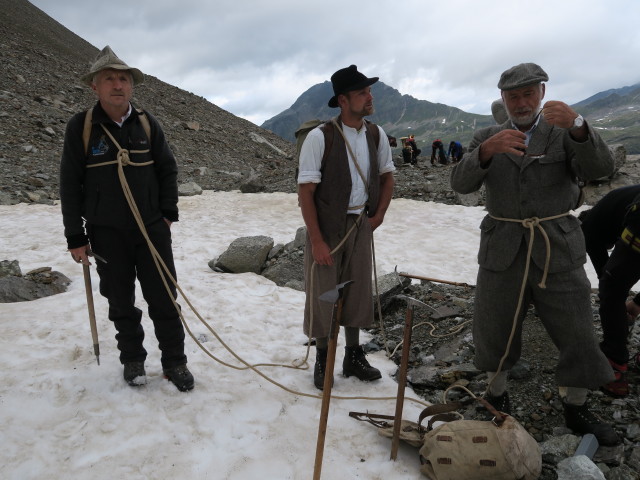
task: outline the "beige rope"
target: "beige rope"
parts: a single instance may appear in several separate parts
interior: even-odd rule
[[[125,196],[139,229],[146,241],[165,288],[188,334],[205,354],[222,365],[238,370],[251,370],[269,382],[289,393],[300,396],[318,399],[322,399],[322,395],[306,393],[294,390],[272,379],[257,368],[261,366],[274,366],[287,368],[300,369],[300,367],[280,364],[249,364],[224,342],[215,330],[208,324],[188,298],[173,276],[157,251],[148,235],[147,231],[125,176],[123,168],[127,162],[123,159],[128,158],[128,151],[121,148],[110,134],[111,139],[119,150],[118,161],[110,163],[117,163],[119,179]],[[189,327],[176,300],[173,295],[167,282],[168,278],[193,312],[200,321],[214,336],[227,351],[244,366],[240,367],[223,361],[215,356],[198,340]],[[381,401],[396,400],[396,397],[339,396],[332,394],[333,399],[356,400],[368,400]],[[407,396],[407,400],[421,405],[428,406],[426,402]]]
[[[511,346],[516,330],[519,316],[522,306],[531,260],[536,226],[545,240],[546,250],[546,256],[542,279],[538,286],[543,289],[546,288],[546,281],[550,260],[551,248],[548,236],[541,223],[547,221],[570,215],[570,211],[557,215],[543,218],[533,217],[525,219],[513,219],[497,217],[489,215],[493,219],[500,221],[519,223],[525,228],[529,228],[530,238],[528,247],[525,267],[517,307],[515,312],[511,331],[505,351],[499,363],[498,368],[494,375],[490,380],[487,386],[487,393],[491,385],[501,371],[510,351]]]
[[[147,153],[151,150],[147,149],[143,150],[127,150],[120,147],[120,146],[113,136],[105,126],[102,123],[101,126],[115,145],[119,148],[118,149],[116,160],[87,165],[87,168],[93,168],[112,164],[116,164],[124,166],[147,166],[152,164],[155,162],[153,160],[145,162],[135,163],[131,162],[130,159],[129,154],[132,153],[138,154]]]

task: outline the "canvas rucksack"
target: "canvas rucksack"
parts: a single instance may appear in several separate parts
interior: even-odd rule
[[[92,125],[93,108],[90,108],[86,113],[83,128],[83,134],[82,136],[85,154],[86,156],[88,153],[88,149]],[[150,143],[151,135],[151,130],[149,121],[144,111],[140,109],[136,109],[137,113],[138,111],[140,121]]]

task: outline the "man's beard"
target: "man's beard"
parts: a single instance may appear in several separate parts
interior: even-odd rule
[[[358,116],[363,117],[371,115],[374,113],[375,109],[373,105],[369,106],[371,107],[364,106],[360,111],[356,111],[352,110],[353,114]]]
[[[521,127],[528,127],[532,125],[537,117],[540,111],[540,106],[539,106],[530,112],[525,114],[512,113],[507,110],[507,113],[510,119],[516,126]]]

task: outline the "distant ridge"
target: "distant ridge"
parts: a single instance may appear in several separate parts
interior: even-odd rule
[[[457,140],[467,146],[475,129],[494,124],[493,118],[489,115],[478,115],[466,112],[454,107],[417,99],[409,95],[403,95],[395,89],[386,85],[382,82],[378,82],[371,87],[374,96],[375,114],[368,118],[382,126],[388,134],[398,137],[414,134],[421,149],[428,151],[433,140],[440,137],[447,145],[450,140]],[[623,143],[629,154],[640,154],[640,83],[630,86],[600,92],[572,106],[599,131],[606,142],[613,144]],[[301,123],[314,118],[327,119],[338,114],[338,109],[330,109],[327,105],[327,101],[333,94],[330,81],[325,81],[308,89],[287,109],[263,123],[261,127],[271,131],[288,140],[293,141],[293,133]]]

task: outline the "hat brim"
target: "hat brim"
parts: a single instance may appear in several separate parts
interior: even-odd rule
[[[379,80],[379,77],[372,77],[367,79],[350,86],[342,91],[336,94],[329,100],[328,105],[331,108],[335,108],[339,107],[337,97],[341,94],[347,93],[347,92],[361,89],[371,85],[375,83]]]
[[[92,71],[80,77],[80,80],[87,85],[91,85],[92,81],[96,74],[103,70],[109,69],[118,70],[127,70],[131,73],[133,80],[133,85],[139,85],[144,83],[144,75],[139,69],[117,64],[108,65],[95,71]]]

